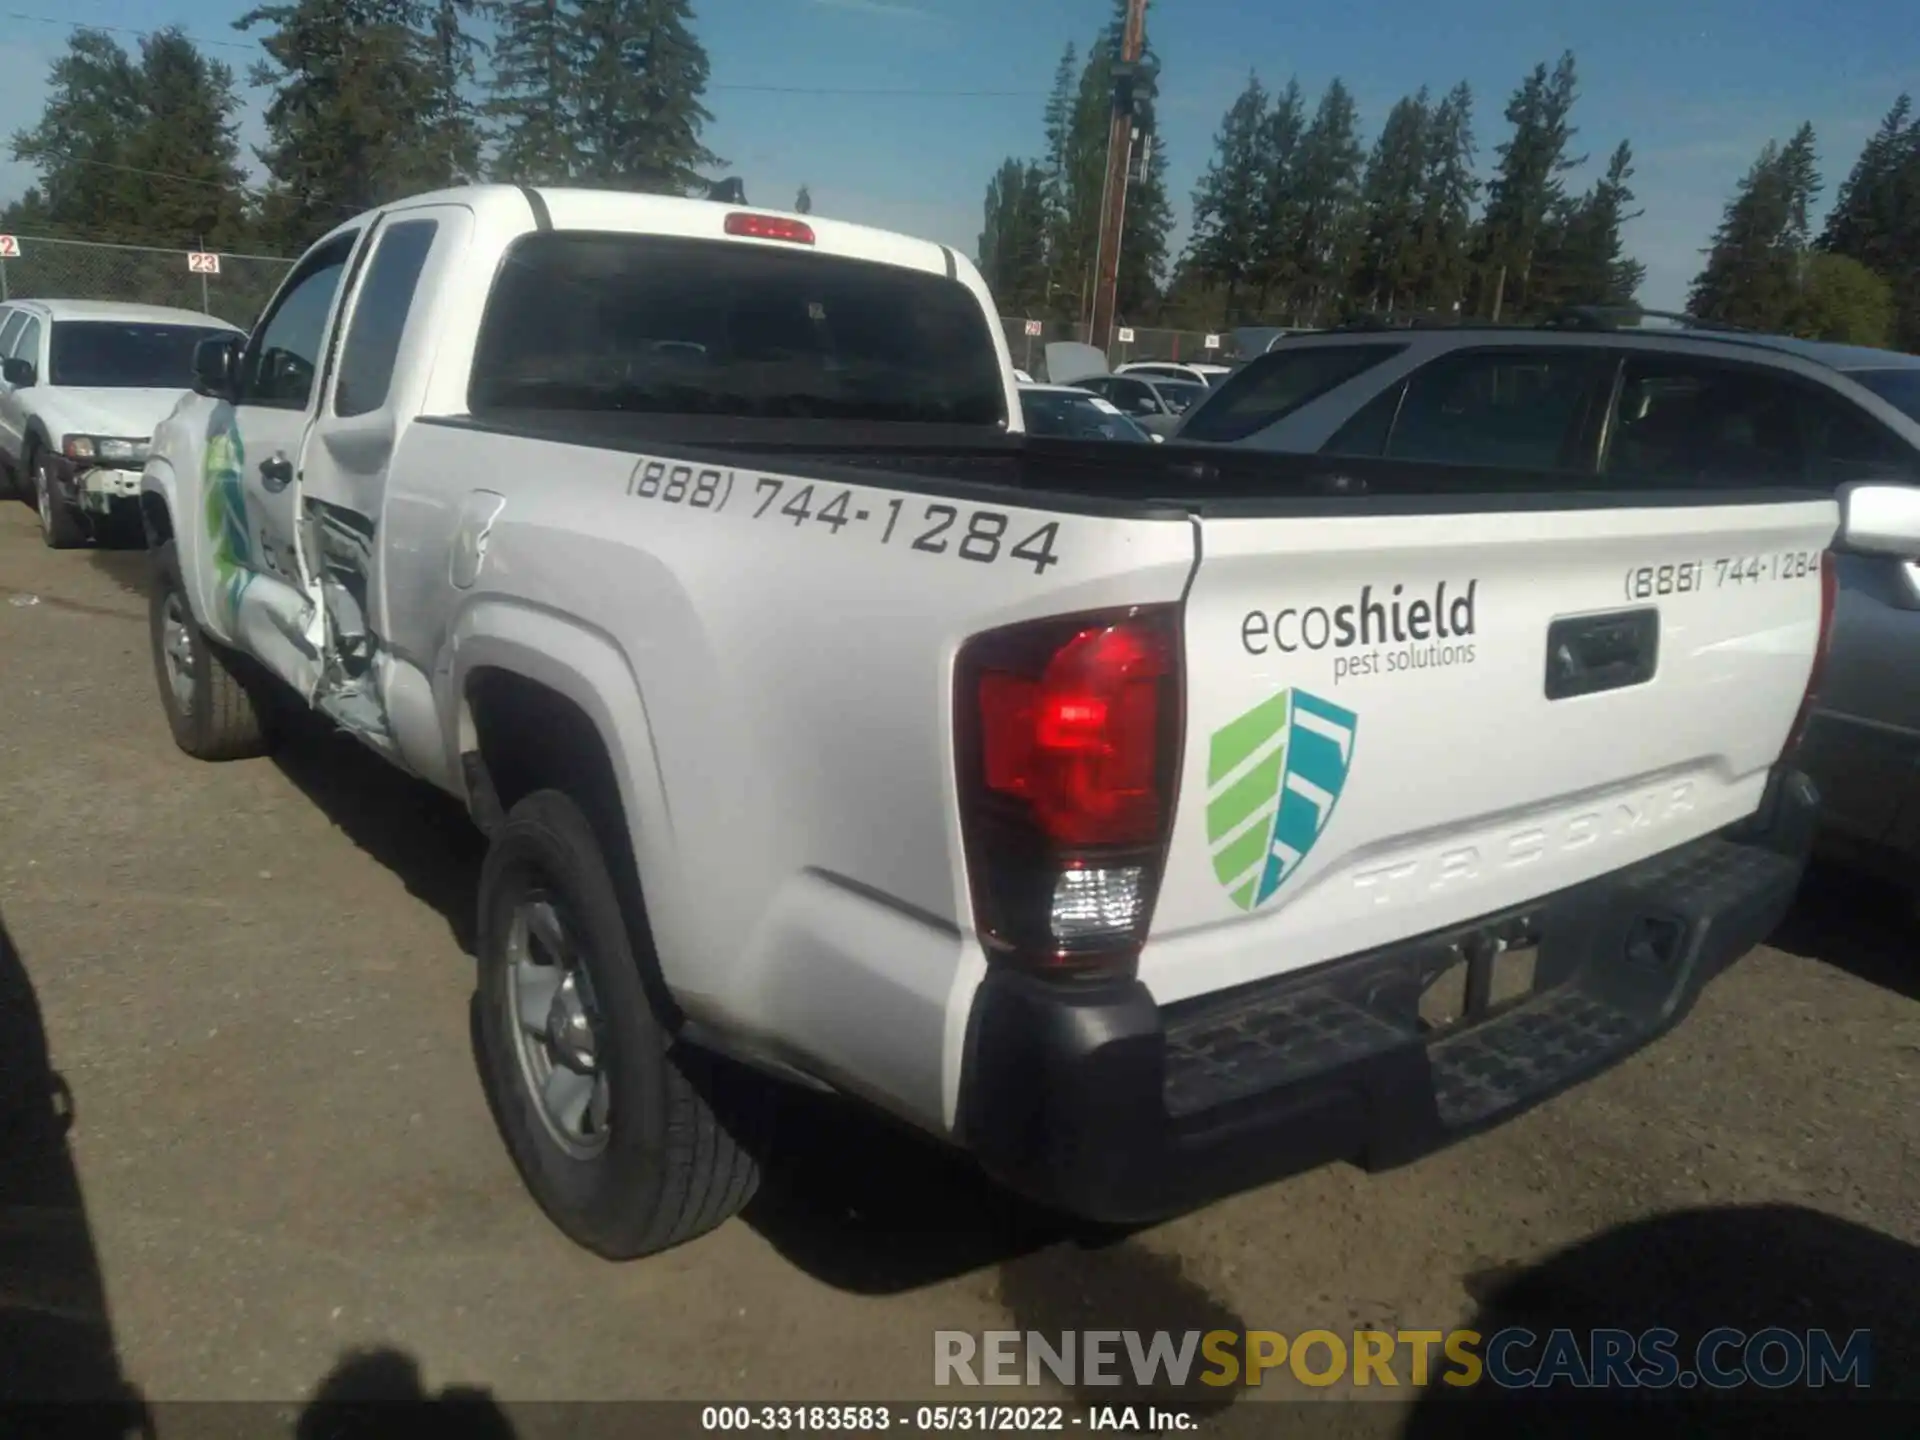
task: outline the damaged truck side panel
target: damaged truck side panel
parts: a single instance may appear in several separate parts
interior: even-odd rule
[[[160,459],[147,475],[149,529],[173,539],[208,635],[254,657],[309,704],[390,758],[451,789],[440,737],[397,725],[387,706],[391,694],[430,700],[425,683],[380,683],[396,658],[380,649],[381,546],[378,542],[389,464],[431,381],[432,311],[444,278],[464,255],[475,223],[471,207],[426,198],[344,226],[303,258],[230,361],[242,400],[189,395],[163,425]],[[166,458],[186,455],[201,462],[184,476]]]

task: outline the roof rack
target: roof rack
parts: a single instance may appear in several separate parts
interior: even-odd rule
[[[1565,307],[1539,323],[1538,328],[1607,331],[1643,328],[1641,322],[1650,319],[1669,321],[1678,329],[1728,333],[1753,333],[1746,327],[1705,319],[1684,313],[1629,306],[1574,305]]]

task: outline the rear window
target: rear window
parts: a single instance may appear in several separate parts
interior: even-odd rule
[[[969,289],[943,276],[784,246],[642,235],[551,232],[524,237],[509,250],[484,314],[469,389],[470,410],[544,409],[767,418],[994,425],[1006,420],[1003,373],[985,315]]]
[[[1405,349],[1401,344],[1326,346],[1291,345],[1253,360],[1213,391],[1206,404],[1194,410],[1181,429],[1180,439],[1210,442],[1230,442],[1244,439]]]

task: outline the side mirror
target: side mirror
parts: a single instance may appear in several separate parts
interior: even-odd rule
[[[11,357],[0,362],[0,376],[9,385],[15,388],[28,388],[35,385],[37,377],[32,362],[20,357]]]
[[[1890,556],[1909,561],[1920,561],[1920,486],[1903,483],[1870,481],[1845,485],[1840,490],[1841,523],[1835,547],[1862,554]]]
[[[193,392],[209,398],[235,400],[241,341],[236,335],[202,340],[194,351],[192,388]]]

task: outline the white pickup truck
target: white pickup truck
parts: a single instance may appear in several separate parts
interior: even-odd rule
[[[419,196],[344,224],[302,258],[248,340],[203,345],[194,390],[159,428],[143,480],[159,692],[180,747],[207,760],[259,753],[277,696],[292,693],[404,769],[459,797],[489,837],[478,923],[482,1050],[506,1141],[532,1192],[567,1235],[609,1257],[651,1253],[720,1223],[753,1191],[775,1076],[854,1096],[964,1148],[1007,1184],[1066,1210],[1119,1222],[1155,1217],[1294,1168],[1340,1159],[1390,1165],[1512,1114],[1624,1056],[1674,1022],[1709,978],[1769,932],[1798,884],[1817,797],[1783,761],[1825,637],[1827,550],[1843,520],[1831,494],[1773,490],[1627,492],[1570,476],[1026,438],[1003,334],[975,268],[946,247],[830,221],[637,195],[487,186]],[[1899,499],[1869,486],[1854,496],[1863,544],[1915,546],[1920,529]]]

